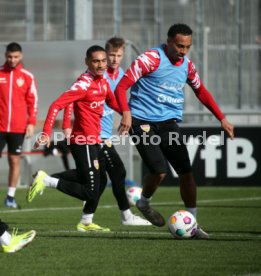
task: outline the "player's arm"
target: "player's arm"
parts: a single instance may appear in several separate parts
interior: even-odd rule
[[[72,129],[71,127],[71,123],[72,119],[71,121],[73,110],[74,104],[72,103],[68,105],[67,105],[64,110],[63,121],[62,127],[65,137],[65,138],[69,138],[71,134]]]
[[[107,105],[115,111],[119,113],[120,114],[122,114],[121,110],[115,97],[112,91],[111,90],[109,83],[107,83],[107,90],[106,97],[105,101]]]
[[[115,95],[118,103],[122,112],[122,119],[120,125],[118,129],[120,134],[123,134],[128,132],[131,126],[131,121],[132,123],[130,109],[128,104],[127,95],[127,90],[142,77],[148,74],[154,72],[158,68],[160,60],[159,53],[155,50],[149,50],[138,57],[131,65],[127,70],[115,89]]]
[[[222,128],[227,131],[227,132],[232,140],[234,137],[234,126],[230,123],[228,121],[225,116],[221,111],[211,94],[205,87],[201,81],[201,80],[195,68],[194,64],[190,61],[189,64],[188,83],[192,88],[197,97],[201,102],[201,103],[209,109],[221,123]]]
[[[35,83],[35,79],[33,78],[32,77],[30,85],[26,94],[26,98],[25,98],[27,105],[27,111],[28,117],[26,131],[26,135],[25,133],[26,138],[28,138],[32,137],[34,133],[34,128],[36,123],[36,119],[38,110],[37,100],[38,101],[36,84]]]
[[[38,148],[40,145],[47,144],[48,147],[50,143],[50,137],[54,123],[59,112],[59,111],[75,101],[80,100],[84,97],[86,92],[83,90],[76,90],[78,91],[73,90],[69,90],[69,91],[64,92],[61,96],[52,103],[48,111],[43,128],[43,130],[42,134],[37,140],[35,143],[34,148]]]

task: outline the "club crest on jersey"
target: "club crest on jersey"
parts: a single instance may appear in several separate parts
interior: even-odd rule
[[[148,124],[144,125],[142,125],[140,126],[143,131],[147,133],[148,132],[150,131],[150,125]]]
[[[98,170],[99,168],[99,164],[98,160],[94,160],[93,163],[94,163],[94,167]]]
[[[17,79],[16,82],[19,87],[22,87],[24,83],[24,79],[20,77],[20,78]]]

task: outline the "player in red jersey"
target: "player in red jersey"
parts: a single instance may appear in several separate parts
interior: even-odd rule
[[[15,42],[13,42],[7,45],[5,55],[6,61],[4,65],[0,67],[0,156],[6,144],[8,148],[8,155],[7,155],[9,167],[8,186],[7,195],[5,201],[5,207],[17,208],[18,206],[15,200],[16,187],[20,176],[20,163],[22,148],[24,137],[29,138],[33,136],[34,132],[34,127],[36,123],[37,109],[37,93],[34,76],[26,69],[22,66],[23,55],[21,45]]]
[[[201,81],[198,75],[194,65],[186,56],[192,44],[192,32],[191,28],[184,24],[175,24],[169,28],[167,43],[150,50],[139,56],[132,64],[119,83],[115,91],[115,95],[121,108],[123,115],[119,129],[120,133],[125,133],[129,131],[134,138],[139,138],[140,142],[136,144],[138,150],[144,162],[151,172],[144,177],[143,188],[141,199],[137,202],[136,206],[151,223],[158,226],[163,226],[165,222],[164,218],[160,214],[150,207],[150,201],[152,196],[166,175],[168,166],[166,158],[179,176],[181,196],[184,202],[186,209],[196,216],[196,185],[193,177],[192,170],[186,146],[183,141],[181,133],[177,123],[182,120],[182,115],[184,99],[183,87],[187,83],[189,84],[198,98],[216,117],[221,122],[221,126],[226,130],[232,140],[234,136],[233,125],[230,124],[215,102],[213,98]],[[179,133],[179,143],[170,144],[169,138],[171,133]],[[151,143],[151,139],[146,139],[145,144],[143,137],[147,135],[150,138],[156,135],[160,138],[160,144],[155,145]],[[196,237],[201,239],[205,239],[209,237],[199,226]],[[129,104],[127,100],[126,91],[131,87]]]
[[[76,170],[71,170],[50,176],[43,171],[38,171],[28,191],[27,199],[30,203],[38,193],[42,193],[46,187],[56,188],[62,192],[86,202],[83,208],[83,213],[81,221],[77,226],[78,231],[108,231],[110,230],[93,223],[93,217],[98,204],[99,195],[107,181],[103,157],[101,153],[100,123],[103,111],[103,106],[105,102],[112,108],[119,112],[119,108],[107,80],[103,75],[107,65],[107,58],[104,48],[94,45],[87,50],[86,59],[87,71],[81,75],[68,91],[64,92],[58,99],[53,102],[49,109],[43,128],[43,134],[38,139],[35,144],[35,148],[38,148],[40,144],[45,143],[49,144],[51,131],[56,117],[59,111],[72,103],[74,104],[74,115],[75,119],[70,139],[70,147],[76,166]]]
[[[101,122],[101,130],[102,148],[101,150],[104,155],[106,171],[111,181],[112,190],[118,204],[121,214],[121,223],[124,225],[142,226],[151,224],[150,222],[132,213],[130,209],[130,205],[127,198],[125,188],[125,182],[126,172],[125,167],[113,144],[112,138],[113,134],[113,110],[105,104],[104,107],[103,116]],[[120,67],[124,56],[125,46],[125,42],[123,38],[117,37],[112,37],[105,43],[105,49],[107,54],[108,66],[105,72],[105,76],[109,83],[112,91],[113,91],[124,74],[124,70]],[[63,127],[65,136],[70,136],[71,132],[71,114],[73,110],[73,106],[71,105],[65,108],[64,114]],[[99,192],[102,194],[102,190]]]

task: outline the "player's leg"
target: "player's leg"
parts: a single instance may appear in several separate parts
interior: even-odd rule
[[[150,172],[143,178],[143,189],[141,199],[137,201],[136,206],[151,223],[157,226],[163,226],[165,222],[164,218],[157,212],[150,207],[150,201],[152,196],[159,186],[161,182],[164,178],[166,174],[167,170],[167,164],[158,142],[157,137],[157,125],[135,119],[133,119],[132,127],[130,133],[138,151],[143,161],[148,168]]]
[[[164,154],[168,161],[175,170],[179,176],[180,184],[180,192],[186,208],[196,208],[196,186],[192,172],[192,169],[188,153],[187,148],[183,141],[181,132],[177,124],[173,121],[169,121],[160,126],[161,144],[161,148]],[[173,137],[175,132],[176,140],[171,140],[170,137]]]
[[[34,238],[36,234],[37,233],[33,230],[30,231],[19,235],[17,235],[17,230],[13,232],[12,236],[8,231],[8,225],[0,220],[0,247],[4,253],[12,253],[16,252],[20,250],[29,244]]]
[[[82,218],[76,229],[80,231],[109,231],[109,228],[103,228],[93,223],[92,223],[94,214],[98,204],[100,184],[100,178],[99,157],[100,145],[79,145],[73,144],[71,146],[71,150],[76,166],[77,175],[79,182],[68,181],[68,179],[51,177],[42,171],[39,170],[28,192],[27,197],[28,202],[31,202],[37,194],[42,192],[47,187],[55,188],[66,194],[86,202],[84,206]],[[65,172],[57,175],[61,175],[65,176],[69,172]],[[73,179],[76,175],[72,175],[67,178]],[[76,172],[72,170],[72,174]]]
[[[7,135],[8,155],[9,172],[8,177],[8,188],[7,195],[5,199],[5,205],[6,207],[17,208],[18,206],[15,200],[15,197],[16,189],[20,176],[20,164],[21,158],[22,146],[24,139],[24,134],[14,133],[10,133]]]
[[[196,217],[197,210],[196,205],[197,193],[196,184],[193,176],[191,164],[187,148],[183,141],[181,132],[178,126],[175,122],[169,122],[161,127],[165,129],[161,133],[162,142],[161,146],[162,150],[168,161],[177,173],[179,177],[180,183],[180,191],[181,197],[187,210],[193,214]],[[208,238],[208,234],[205,233],[202,229],[198,229],[197,236],[201,238]],[[177,139],[174,141],[169,141],[170,133],[177,133]]]
[[[113,145],[108,145],[104,144],[102,148],[102,151],[104,155],[106,167],[106,170],[108,174],[111,181],[113,193],[117,201],[119,209],[122,210],[126,210],[130,208],[126,194],[125,189],[125,183],[126,171],[123,163],[120,157],[116,151]]]
[[[131,212],[129,203],[126,195],[125,186],[125,182],[126,172],[125,167],[121,159],[114,146],[110,142],[109,144],[105,142],[102,148],[103,155],[105,160],[106,170],[112,183],[112,187],[113,193],[117,201],[119,208],[121,212],[121,223],[124,225],[141,225],[146,226],[152,224],[150,222],[136,215]]]
[[[90,154],[88,159],[89,161],[89,168],[87,172],[85,168],[85,171],[90,178],[90,189],[94,192],[95,190],[95,195],[91,201],[86,198],[83,210],[83,214],[80,222],[77,226],[78,231],[83,232],[96,231],[107,232],[111,230],[109,228],[105,228],[93,223],[93,217],[99,202],[100,195],[104,190],[106,186],[107,182],[107,178],[105,166],[105,162],[104,157],[100,149],[100,145],[94,145],[90,147]]]
[[[99,179],[99,172],[97,168],[93,170],[94,166],[93,161],[90,156],[90,155],[96,152],[96,146],[99,147],[98,145],[71,145],[71,149],[73,157],[75,161],[76,166],[76,170],[71,170],[60,173],[55,174],[52,176],[47,175],[46,173],[40,170],[34,177],[33,183],[30,186],[27,197],[28,202],[31,202],[37,194],[42,193],[46,187],[55,188],[59,190],[64,193],[84,201],[87,200],[90,202],[94,201],[95,202],[98,196],[99,187],[93,184],[95,183],[94,178]],[[98,159],[96,156],[96,162],[98,165]],[[98,157],[98,150],[96,155]]]

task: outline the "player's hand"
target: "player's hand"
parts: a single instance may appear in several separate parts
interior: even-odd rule
[[[131,112],[129,111],[124,111],[122,115],[122,118],[119,126],[118,129],[120,135],[128,135],[128,133],[132,123]]]
[[[71,128],[65,128],[64,130],[63,128],[63,132],[64,134],[66,139],[70,138],[72,130]]]
[[[25,138],[26,137],[27,138],[31,138],[33,136],[34,132],[34,125],[30,124],[28,124],[26,128]]]
[[[38,149],[40,146],[45,145],[48,147],[50,146],[50,140],[49,136],[45,133],[41,133],[37,136],[36,140],[35,145],[34,143],[33,149]]]
[[[230,137],[231,140],[235,139],[234,138],[234,126],[230,123],[228,121],[225,117],[222,121],[221,119],[221,125],[223,129],[227,132]]]

